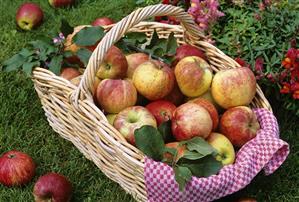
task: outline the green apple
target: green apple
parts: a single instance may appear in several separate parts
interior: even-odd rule
[[[234,148],[232,144],[229,140],[228,138],[223,135],[222,134],[213,132],[213,133],[210,134],[207,140],[208,143],[214,148],[218,151],[218,155],[216,156],[216,160],[221,161],[223,165],[226,165],[233,164],[235,159],[235,153]]]
[[[108,121],[111,125],[113,125],[115,118],[117,115],[118,114],[107,114],[106,117]]]

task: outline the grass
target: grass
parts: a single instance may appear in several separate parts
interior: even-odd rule
[[[69,142],[63,139],[51,129],[45,117],[39,100],[34,90],[31,80],[18,73],[0,73],[0,153],[13,149],[23,151],[31,155],[38,165],[36,177],[27,186],[15,188],[6,188],[0,184],[0,201],[11,202],[33,201],[32,191],[34,184],[38,177],[49,171],[62,173],[70,179],[74,188],[73,201],[133,201],[132,197],[124,192],[118,185],[107,178],[92,162],[88,160]],[[0,0],[1,25],[0,34],[0,63],[11,56],[23,47],[29,40],[34,40],[37,35],[46,33],[51,29],[58,29],[60,17],[64,17],[73,25],[88,24],[98,16],[107,16],[118,20],[130,13],[135,8],[134,1],[121,0],[117,1],[111,0],[85,0],[77,1],[77,5],[71,8],[54,10],[49,6],[47,1],[32,1],[40,4],[45,13],[45,22],[36,30],[29,32],[23,32],[16,29],[15,22],[15,11],[23,1],[19,0],[10,1]],[[285,163],[272,175],[265,177],[262,173],[257,176],[249,186],[239,192],[219,201],[231,201],[240,196],[252,196],[257,197],[259,201],[299,201],[299,161],[298,157],[299,145],[298,137],[299,131],[299,119],[280,109],[279,102],[272,102],[273,106],[279,122],[281,131],[281,138],[290,143],[291,152]]]

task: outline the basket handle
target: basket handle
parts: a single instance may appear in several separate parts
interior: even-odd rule
[[[70,97],[72,102],[78,107],[78,99],[84,99],[86,95],[90,93],[93,85],[96,73],[100,65],[103,60],[105,55],[109,48],[121,38],[131,28],[135,25],[144,20],[151,17],[158,16],[173,16],[180,21],[182,25],[185,29],[189,37],[191,37],[197,40],[204,39],[205,37],[203,33],[199,29],[190,15],[181,8],[170,5],[160,4],[149,6],[137,9],[113,26],[111,30],[105,35],[92,54],[90,58],[86,69],[84,73],[78,88],[74,91]]]

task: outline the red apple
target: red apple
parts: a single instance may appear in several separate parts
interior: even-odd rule
[[[98,78],[103,79],[108,79],[106,78],[114,79],[118,79],[123,78],[126,76],[128,65],[127,61],[125,56],[120,49],[115,46],[112,46],[108,51],[105,56],[103,62],[101,63],[96,75],[97,75]]]
[[[179,61],[185,57],[190,56],[197,56],[205,60],[206,60],[206,57],[203,51],[196,47],[188,44],[182,44],[184,45],[180,45],[176,50],[175,59],[172,65],[175,66]]]
[[[237,106],[248,105],[250,104],[254,97],[256,92],[256,80],[254,75],[252,71],[248,68],[244,67],[239,67],[241,68],[227,69],[218,71],[214,76],[211,86],[211,92],[213,97],[217,103],[222,107],[226,109]]]
[[[72,5],[75,1],[76,0],[49,0],[49,4],[55,8],[68,6]]]
[[[93,26],[103,26],[107,25],[114,24],[114,22],[111,18],[105,17],[101,17],[96,19],[90,24]]]
[[[176,108],[176,106],[172,103],[168,101],[164,100],[158,100],[152,102],[147,105],[146,106],[147,109],[153,114],[156,119],[158,126],[164,122],[165,122],[172,119],[172,115],[174,111]]]
[[[186,145],[180,145],[180,143],[178,142],[172,142],[165,144],[166,149],[167,148],[170,148],[175,149],[177,153],[175,161],[176,162],[182,157],[183,157],[185,152],[187,149],[186,150]],[[171,153],[167,152],[164,153],[164,158],[165,158],[167,162],[173,162],[173,155]]]
[[[177,83],[175,79],[175,81],[174,86],[171,92],[162,99],[172,102],[172,103],[177,106],[181,105],[184,101],[184,96],[179,88]]]
[[[12,150],[3,154],[0,158],[0,183],[6,186],[16,186],[23,185],[31,181],[31,180],[35,174],[36,165],[35,164],[32,158],[28,155],[22,152]]]
[[[172,121],[172,131],[175,138],[179,141],[183,140],[187,140],[197,136],[204,138],[208,137],[212,130],[213,123],[209,113],[205,108],[198,105],[199,104],[191,103],[186,103],[180,106],[174,111]]]
[[[50,201],[57,202],[66,202],[70,201],[72,192],[72,186],[68,179],[64,176],[57,173],[47,173],[39,178],[37,182],[35,184],[33,192],[34,198],[36,202],[46,202]]]
[[[256,136],[257,130],[259,130],[260,126],[258,122],[255,114],[249,107],[243,106],[237,106],[239,107],[234,107],[229,109],[225,111],[220,120],[220,125],[219,123],[221,133],[227,137],[232,143],[235,146],[240,147],[250,140],[254,138]]]
[[[43,19],[43,12],[39,6],[40,5],[38,5],[34,3],[25,3],[21,5],[17,11],[16,16],[16,20],[17,24],[21,29],[26,30],[30,30],[38,26],[42,23]]]
[[[136,68],[133,75],[133,82],[138,92],[148,99],[151,100],[156,100],[161,99],[167,95],[171,92],[174,86],[175,77],[173,72],[168,65],[162,62],[155,60],[150,60],[150,61],[143,63]]]
[[[67,68],[63,68],[61,72],[60,76],[66,79],[71,81],[73,79],[81,75],[81,74],[78,69],[77,69],[70,67],[65,67]]]
[[[183,94],[189,97],[197,97],[201,95],[207,91],[210,87],[212,80],[213,75],[209,65],[206,61],[199,57],[195,56],[188,56],[179,61],[174,70],[176,80],[180,89]]]
[[[124,109],[131,106],[135,105],[135,104],[137,100],[137,92],[134,86],[130,80],[121,80],[105,79],[98,84],[96,95],[96,99],[98,103],[105,112],[110,113],[118,113]]]
[[[212,119],[213,123],[213,131],[215,131],[217,129],[219,121],[219,116],[217,110],[213,104],[207,100],[203,98],[195,98],[195,99],[188,101],[196,104],[197,104],[205,108],[209,113]]]
[[[149,56],[147,54],[143,53],[133,53],[126,56],[126,57],[128,64],[127,76],[128,78],[132,78],[133,76],[133,74],[136,68],[141,64],[149,60]]]
[[[139,128],[145,125],[149,125],[154,127],[158,127],[156,121],[154,117],[145,107],[139,106],[133,106],[127,108],[123,110],[116,116],[113,124],[116,129],[124,136],[127,141],[133,145],[135,145],[135,142],[134,131]]]
[[[243,197],[238,199],[234,202],[256,202],[258,201],[254,198],[250,197]]]

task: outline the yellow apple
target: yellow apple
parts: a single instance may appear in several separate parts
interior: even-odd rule
[[[179,61],[177,65],[175,67],[174,73],[179,87],[183,94],[189,97],[197,97],[201,95],[207,91],[210,87],[212,80],[213,75],[209,65],[205,60],[199,57],[195,56],[188,56]]]
[[[244,67],[240,67],[240,68],[221,70],[215,74],[212,82],[211,89],[212,96],[219,105],[224,108],[227,109],[232,107],[244,105],[245,106],[250,104],[255,95],[256,91],[256,80],[254,75],[252,71],[248,68]]]
[[[228,138],[223,135],[222,134],[213,132],[214,133],[211,133],[207,139],[207,141],[211,146],[217,150],[219,154],[216,156],[216,160],[221,161],[223,165],[226,165],[233,164],[235,159],[235,153],[234,148],[232,144],[229,140]]]
[[[106,117],[108,121],[111,125],[113,125],[115,118],[117,115],[118,114],[107,114]]]
[[[157,60],[150,60],[150,61],[143,63],[136,68],[133,74],[133,78],[132,78],[134,85],[139,93],[149,100],[156,100],[161,99],[170,93],[173,89],[175,81],[173,70],[166,64]]]

